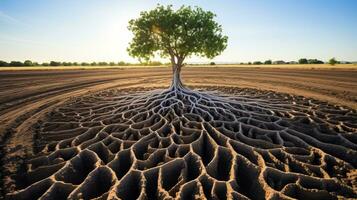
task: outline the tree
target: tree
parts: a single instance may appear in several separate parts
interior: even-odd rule
[[[216,65],[215,62],[210,62],[210,65]]]
[[[61,64],[64,66],[69,66],[71,65],[67,62],[62,62]]]
[[[298,60],[298,63],[301,64],[308,64],[308,60],[306,58],[302,58]]]
[[[272,60],[267,60],[263,63],[266,65],[268,65],[272,64]]]
[[[119,62],[118,63],[119,66],[124,66],[128,64],[123,61],[121,61]]]
[[[167,6],[158,5],[154,10],[141,12],[140,17],[129,21],[128,29],[133,32],[134,36],[127,50],[131,56],[148,61],[156,55],[170,59],[173,73],[172,89],[183,85],[180,78],[180,74],[185,58],[195,55],[209,58],[213,58],[221,53],[226,48],[228,37],[223,35],[221,26],[214,21],[215,14],[209,11],[205,11],[198,7],[193,8],[184,6],[174,11],[171,5]]]
[[[101,66],[107,66],[109,64],[106,62],[99,62],[98,65]]]
[[[335,58],[331,58],[329,61],[330,66],[331,65],[333,65],[337,64],[337,60]]]
[[[23,65],[26,66],[33,66],[33,65],[32,61],[28,60],[24,61]]]
[[[6,66],[10,66],[8,65],[10,64],[4,61],[0,60],[0,67]]]
[[[23,63],[20,61],[11,61],[9,65],[10,66],[18,66],[16,67],[20,66],[23,66]]]
[[[308,64],[324,64],[324,62],[320,60],[316,59],[309,59],[308,62]]]
[[[59,66],[62,64],[60,63],[61,62],[51,61],[49,65],[52,66]]]
[[[254,61],[253,64],[256,65],[261,65],[263,63],[260,61]]]

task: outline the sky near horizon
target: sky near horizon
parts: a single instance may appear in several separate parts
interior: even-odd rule
[[[100,0],[0,0],[0,60],[8,61],[15,60],[23,61],[27,59],[39,62],[58,61],[86,62],[99,61],[119,61],[136,62],[137,60],[130,57],[126,50],[131,39],[132,35],[127,29],[128,21],[139,16],[140,11],[152,9],[159,3],[164,5],[171,4],[176,8],[182,5],[198,6],[217,14],[216,21],[222,25],[224,34],[229,37],[227,49],[219,56],[212,60],[216,62],[242,62],[271,59],[276,60],[296,60],[303,57],[320,59],[325,61],[332,57],[346,61],[357,61],[357,0],[213,0],[209,1],[199,0],[192,1],[186,0],[180,1],[166,0],[155,1],[147,0],[108,0],[104,1]],[[210,60],[196,57],[192,57],[187,62],[206,62]]]

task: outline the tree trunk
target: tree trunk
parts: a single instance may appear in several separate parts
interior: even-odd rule
[[[181,73],[180,75],[181,71],[182,65],[181,65],[176,64],[172,66],[173,74],[172,82],[171,86],[171,90],[172,89],[174,90],[183,88],[183,85],[181,81]]]

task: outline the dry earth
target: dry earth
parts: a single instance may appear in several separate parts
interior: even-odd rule
[[[357,134],[357,71],[349,69],[328,70],[233,68],[184,68],[183,81],[196,92],[186,89],[179,91],[163,90],[171,83],[171,70],[163,68],[135,69],[18,71],[0,71],[0,113],[2,193],[10,199],[34,199],[93,198],[97,197],[129,199],[138,198],[209,198],[227,199],[236,198],[266,199],[311,198],[319,199],[356,198]]]

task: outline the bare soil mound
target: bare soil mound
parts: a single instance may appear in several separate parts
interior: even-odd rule
[[[223,87],[208,87],[194,90],[185,89],[119,90],[113,89],[74,98],[59,106],[47,115],[46,120],[40,122],[35,135],[34,156],[26,161],[26,172],[19,174],[17,181],[17,191],[7,195],[8,199],[89,199],[93,198],[104,199],[277,199],[303,198],[316,199],[357,198],[356,168],[357,164],[357,111],[351,109],[297,96],[269,91]]]

